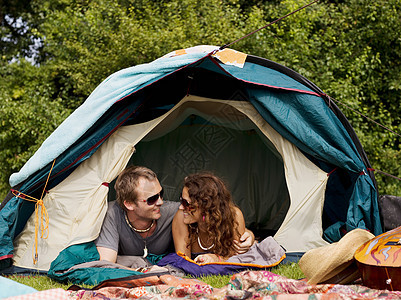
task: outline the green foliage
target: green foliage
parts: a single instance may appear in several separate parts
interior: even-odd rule
[[[400,108],[398,104],[400,100],[401,46],[401,39],[399,30],[401,23],[399,16],[401,5],[399,0],[368,2],[361,0],[354,0],[339,4],[319,3],[297,13],[233,46],[246,52],[269,58],[295,70],[309,79],[321,88],[330,96],[339,102],[340,107],[355,129],[374,168],[401,177],[401,167],[398,163],[400,156]],[[298,1],[286,0],[279,3],[266,3],[264,9],[258,8],[260,18],[270,22],[302,5]],[[380,194],[401,195],[401,183],[393,178],[376,173]],[[355,110],[361,112],[399,135],[392,133],[354,112]]]
[[[46,138],[74,109],[80,105],[99,83],[115,71],[138,64],[149,62],[173,50],[204,44],[225,45],[285,15],[310,2],[293,0],[273,1],[215,0],[206,1],[184,0],[161,0],[155,1],[133,0],[36,0],[28,1],[20,0],[5,8],[0,15],[0,33],[11,38],[1,40],[0,74],[5,80],[0,81],[0,195],[2,199],[8,188],[8,176],[22,166]],[[353,111],[359,111],[400,134],[400,111],[401,35],[400,0],[378,1],[351,0],[347,1],[326,1],[318,2],[309,7],[230,46],[234,49],[273,60],[295,70],[313,82],[334,98],[355,129],[374,168],[401,177],[400,156],[400,137],[368,121]],[[380,194],[401,195],[401,186],[399,181],[377,173]],[[10,22],[19,18],[26,25],[25,30],[15,31]],[[35,64],[28,63],[23,57],[35,57]],[[30,47],[36,43],[36,48]]]
[[[4,199],[6,192],[9,188],[8,183],[9,176],[14,172],[18,171],[25,162],[30,158],[40,145],[70,113],[61,103],[60,98],[56,97],[57,92],[51,81],[46,80],[47,75],[43,69],[39,69],[24,60],[19,63],[13,63],[8,65],[6,69],[8,80],[0,82],[0,129],[0,159],[1,163],[0,182],[0,188]]]
[[[27,16],[32,12],[32,8],[30,4],[30,0],[15,0],[11,1],[0,1],[0,55],[5,59],[9,60],[16,57],[31,57],[33,54],[30,47],[36,42],[31,37],[31,30],[36,26],[32,23],[27,24]]]

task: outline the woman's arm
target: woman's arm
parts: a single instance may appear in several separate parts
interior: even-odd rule
[[[187,257],[191,258],[191,247],[189,244],[189,235],[188,226],[184,223],[183,218],[183,212],[180,208],[176,213],[173,220],[172,225],[172,233],[174,242],[175,250],[176,252],[180,252],[184,253]]]
[[[237,207],[235,207],[235,220],[237,221],[238,225],[238,230],[239,236],[237,236],[235,240],[239,241],[241,237],[244,233],[246,230],[245,226],[245,222],[242,211]]]

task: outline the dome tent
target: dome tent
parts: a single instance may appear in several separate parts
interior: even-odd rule
[[[47,191],[43,201],[49,216],[49,235],[47,239],[37,238],[38,260],[35,266],[32,261],[32,249],[35,241],[35,207],[35,203],[21,199],[10,192],[2,203],[0,213],[0,239],[2,243],[0,258],[5,266],[11,259],[15,266],[47,270],[60,251],[71,245],[92,241],[98,236],[108,201],[113,200],[112,182],[127,165],[132,163],[148,166],[156,172],[169,200],[177,200],[181,191],[183,178],[190,173],[209,169],[224,178],[232,192],[234,200],[244,213],[247,227],[262,235],[272,235],[289,252],[302,252],[338,240],[341,236],[340,231],[349,231],[355,228],[366,228],[376,235],[382,232],[379,215],[375,180],[365,153],[352,127],[338,108],[318,87],[292,70],[268,60],[228,49],[218,51],[218,47],[199,46],[170,53],[150,63],[136,66],[114,73],[98,86],[83,104],[56,129],[18,173],[13,174],[10,179],[11,186],[19,192],[39,198],[45,186]]]

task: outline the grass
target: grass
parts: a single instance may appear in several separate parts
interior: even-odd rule
[[[25,276],[13,275],[7,278],[34,288],[39,291],[58,288],[61,288],[65,290],[74,283],[70,283],[64,284],[51,279],[49,277],[41,275],[33,275],[29,276]],[[304,277],[304,276],[297,263],[290,263],[288,264],[280,265],[271,269],[270,271],[276,274],[284,276],[288,278],[296,279],[300,279]],[[231,275],[213,275],[200,277],[198,279],[216,288],[220,288],[224,286],[230,282]],[[85,285],[79,285],[82,287],[86,288],[90,288],[93,286]]]
[[[298,265],[299,264],[293,263],[289,263],[270,269],[269,271],[282,276],[293,279],[300,279],[304,277],[304,275]],[[228,284],[232,276],[230,275],[225,275],[221,276],[215,275],[209,275],[211,276],[207,276],[199,277],[198,279],[216,288],[220,288]]]
[[[270,271],[276,274],[287,277],[287,278],[296,279],[301,279],[305,277],[303,273],[298,264],[293,262],[293,263],[284,264],[273,268]]]

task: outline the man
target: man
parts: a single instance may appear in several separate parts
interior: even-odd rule
[[[100,234],[95,243],[100,256],[100,260],[105,260],[116,263],[118,255],[148,257],[149,254],[158,255],[174,252],[174,245],[172,237],[172,221],[181,203],[163,200],[163,189],[160,184],[155,173],[151,170],[145,167],[137,166],[131,166],[124,170],[119,176],[115,184],[117,201],[110,203]],[[252,232],[245,232],[241,239],[242,243],[238,247],[239,253],[245,252],[253,244],[254,238]]]

